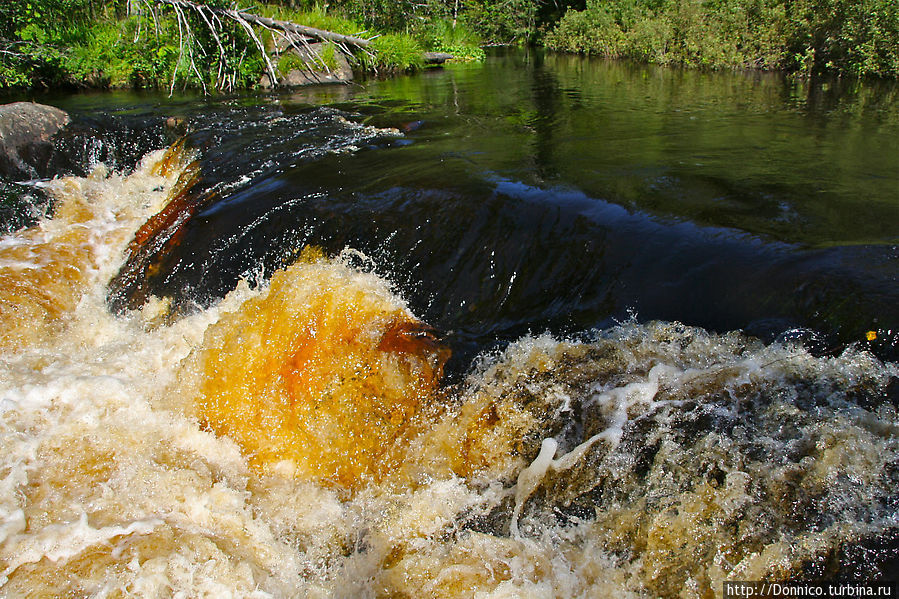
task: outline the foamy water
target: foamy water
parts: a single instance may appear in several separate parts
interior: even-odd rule
[[[677,324],[630,322],[574,340],[532,335],[478,359],[463,382],[450,386],[440,381],[445,352],[384,278],[353,266],[347,254],[329,258],[311,249],[258,289],[242,283],[217,305],[166,325],[166,299],[154,299],[143,310],[115,318],[106,308],[106,283],[124,261],[131,235],[165,204],[191,157],[158,152],[127,177],[103,172],[54,182],[56,217],[0,240],[3,334],[0,385],[0,592],[3,596],[278,597],[705,597],[720,593],[723,580],[782,580],[828,570],[843,548],[896,530],[899,445],[896,410],[883,396],[899,368],[851,348],[834,357],[813,357],[800,347],[764,344],[736,333],[718,335]]]

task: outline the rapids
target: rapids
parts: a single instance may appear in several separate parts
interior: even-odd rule
[[[265,182],[306,165],[292,147],[272,148],[267,162],[248,149],[247,171],[236,175],[217,164],[224,138],[201,132],[164,150],[149,151],[133,169],[95,164],[90,172],[52,179],[44,185],[52,211],[0,241],[0,597],[720,597],[724,580],[894,579],[899,558],[899,474],[898,365],[859,342],[821,352],[804,331],[789,331],[776,339],[633,317],[572,331],[504,333],[470,351],[472,333],[451,332],[443,339],[425,323],[444,300],[412,303],[401,272],[349,245],[333,251],[296,236],[275,257],[207,284],[237,280],[221,293],[190,297],[178,285],[178,251],[186,256],[195,234],[177,215],[189,214],[195,227],[211,226],[217,212],[238,209],[249,177]],[[370,160],[385,146],[403,148],[403,132],[360,124],[336,109],[306,113],[319,161]],[[519,316],[529,311],[510,277],[487,309]],[[601,205],[610,222],[675,238],[675,233]],[[497,187],[532,199],[546,191],[498,179]],[[459,328],[488,312],[460,310]],[[271,217],[246,219],[247,230],[264,229],[277,207]],[[320,132],[321,122],[343,131],[339,139]],[[579,210],[585,200],[572,192],[565,201]],[[454,278],[439,290],[463,289],[465,281]],[[443,374],[456,347],[454,373]],[[223,236],[234,248],[243,238]],[[502,272],[502,255],[490,267]]]
[[[800,346],[762,343],[737,333],[718,335],[676,324],[627,322],[580,340],[525,336],[498,353],[484,354],[462,383],[436,388],[442,361],[436,342],[414,336],[396,348],[397,323],[418,322],[385,280],[313,250],[257,288],[242,283],[219,304],[165,325],[162,300],[120,318],[108,312],[104,283],[124,258],[130,234],[155,211],[191,163],[171,154],[152,153],[133,174],[62,179],[52,186],[58,208],[53,217],[3,239],[4,331],[2,391],[2,579],[4,596],[480,596],[707,596],[728,579],[772,579],[829,574],[835,566],[864,574],[871,564],[852,561],[852,547],[894,537],[899,453],[895,407],[881,398],[899,369],[857,349],[817,359]],[[64,276],[65,295],[48,304],[46,283]]]

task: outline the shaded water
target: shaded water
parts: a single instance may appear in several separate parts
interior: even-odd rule
[[[495,337],[513,339],[528,330],[576,330],[608,324],[634,310],[641,319],[678,320],[718,330],[743,329],[769,338],[796,326],[838,336],[831,344],[862,340],[869,329],[887,332],[896,321],[897,223],[899,176],[897,89],[889,85],[786,83],[774,75],[706,74],[558,57],[524,59],[518,55],[489,63],[334,90],[303,91],[262,102],[249,98],[146,110],[185,116],[203,153],[205,187],[228,197],[208,204],[187,227],[181,248],[158,260],[157,274],[137,294],[137,304],[146,293],[207,302],[231,289],[238,278],[264,265],[269,273],[303,244],[317,244],[334,253],[349,245],[373,257],[420,316],[475,348]],[[410,131],[368,140],[359,153],[332,152],[351,142],[333,125],[336,114],[358,123]]]
[[[55,215],[0,241],[3,346],[0,593],[95,595],[386,596],[714,596],[725,580],[895,577],[899,544],[896,338],[899,325],[899,87],[878,83],[792,82],[760,74],[704,74],[558,56],[498,54],[486,62],[349,87],[312,88],[274,96],[171,100],[129,94],[58,99],[76,117],[46,173],[70,170],[79,176],[23,189],[51,196]],[[185,131],[187,149],[149,155],[133,168],[142,154],[169,144]],[[13,194],[17,224],[30,220],[28,194]],[[132,174],[109,176],[95,161]],[[168,215],[150,219],[172,197]],[[421,320],[442,331],[441,343]]]

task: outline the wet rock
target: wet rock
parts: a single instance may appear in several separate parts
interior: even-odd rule
[[[187,129],[187,122],[185,118],[178,116],[170,116],[165,121],[165,125],[166,129],[173,131],[179,134],[185,133]]]
[[[0,175],[17,179],[39,177],[45,170],[53,155],[53,136],[69,122],[69,114],[57,108],[29,102],[18,102],[0,106]]]

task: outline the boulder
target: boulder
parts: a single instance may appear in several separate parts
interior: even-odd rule
[[[299,49],[292,46],[286,46],[282,43],[276,46],[272,61],[277,64],[285,57],[296,57],[286,63],[298,65],[280,76],[278,83],[281,86],[291,87],[327,83],[345,83],[353,80],[353,71],[345,55],[335,48],[332,52],[326,52],[326,44],[322,43],[308,44],[304,46],[300,45]],[[266,89],[271,87],[268,75],[264,75],[260,82],[260,86]],[[333,63],[328,67],[325,63]]]
[[[17,102],[0,106],[0,176],[17,179],[39,177],[46,168],[53,154],[53,136],[69,122],[69,115],[59,108],[28,102]]]
[[[423,56],[424,63],[427,65],[441,65],[448,60],[455,58],[452,54],[445,53],[441,52],[425,52]]]

